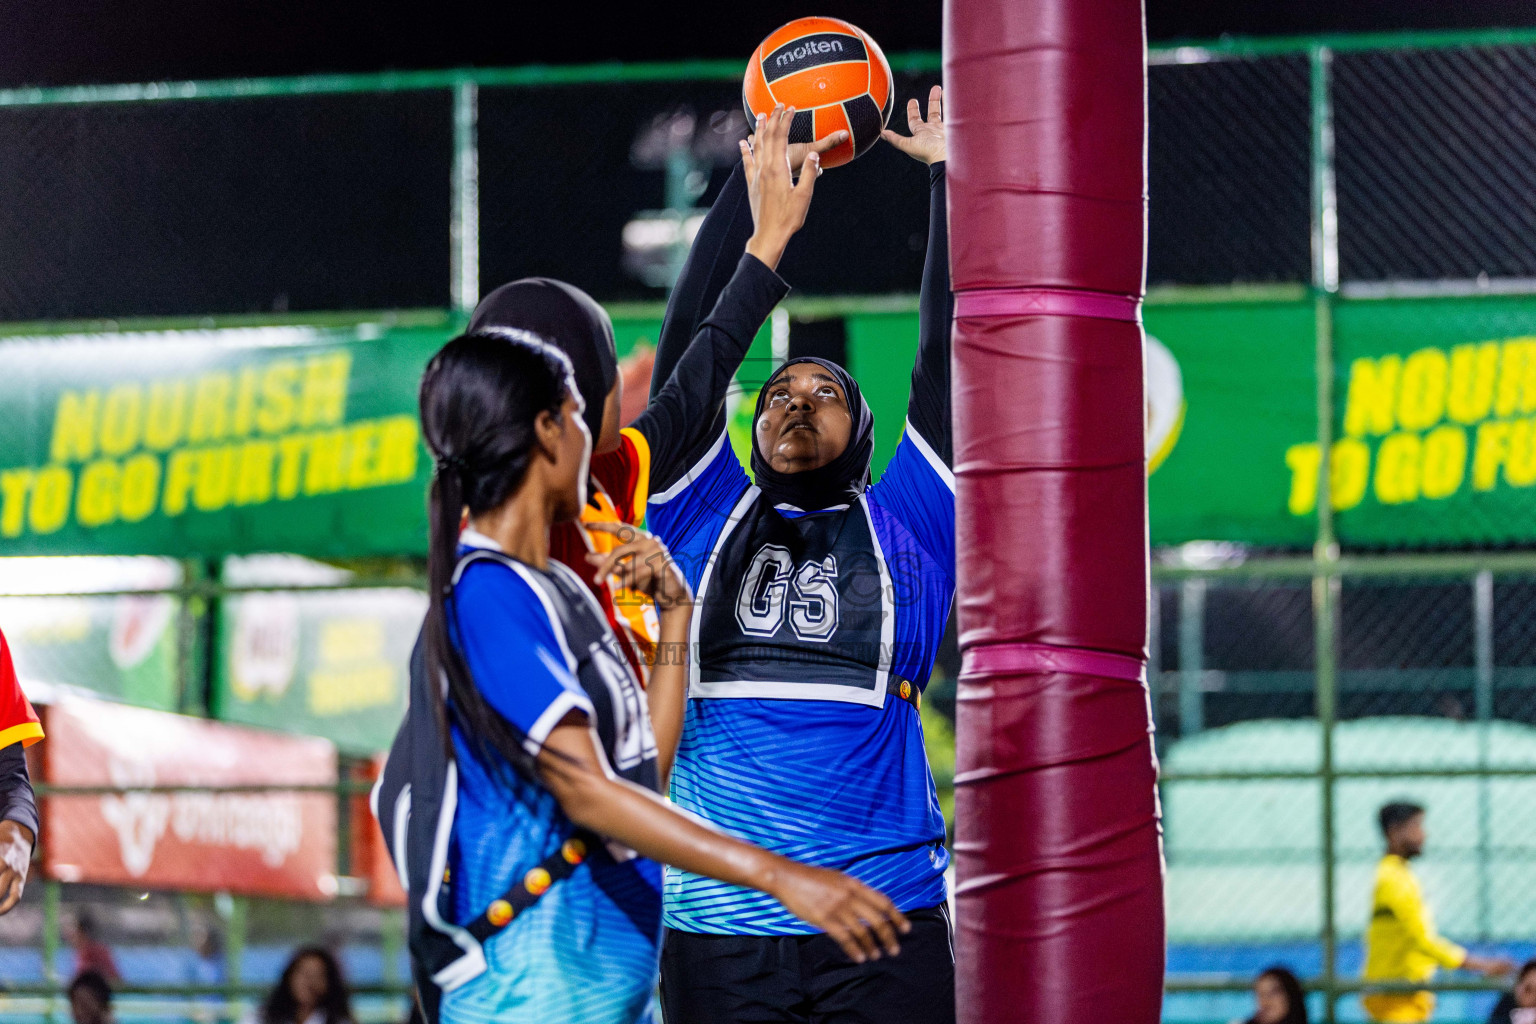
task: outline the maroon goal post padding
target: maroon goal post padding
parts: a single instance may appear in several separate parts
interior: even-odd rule
[[[959,685],[956,808],[958,1006],[963,1023],[1150,1024],[1159,1018],[1164,960],[1162,873],[1150,715],[1145,681],[1148,581],[1142,334],[1139,318],[1145,255],[1145,43],[1140,0],[946,0],[944,57],[952,279],[958,298],[954,334],[959,615],[963,668]]]

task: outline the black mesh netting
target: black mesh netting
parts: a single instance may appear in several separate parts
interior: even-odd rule
[[[665,207],[665,169],[634,155],[637,138],[669,111],[691,112],[702,137],[714,120],[732,143],[742,132],[740,89],[735,82],[660,82],[605,85],[482,89],[479,95],[481,281],[484,290],[520,276],[536,274],[571,280],[603,299],[656,299],[665,294],[624,269],[622,230],[637,213]],[[853,163],[827,172],[819,181],[808,222],[788,250],[780,272],[802,294],[865,294],[917,290],[926,240],[928,192],[925,168],[888,146],[879,146]],[[904,100],[925,95],[937,76],[897,76],[894,123],[905,133]],[[695,201],[701,207],[712,203],[736,159],[727,146],[710,174],[709,186]]]
[[[1308,65],[1305,56],[1287,56],[1252,60],[1152,66],[1149,70],[1149,224],[1148,281],[1152,284],[1222,284],[1236,282],[1302,282],[1310,274]]]
[[[1476,47],[1439,50],[1382,51],[1337,55],[1333,65],[1341,276],[1348,281],[1536,276],[1536,207],[1529,201],[1536,190],[1536,47]]]
[[[7,254],[0,266],[0,318],[14,320],[439,306],[448,303],[449,189],[452,137],[450,96],[446,91],[28,107],[0,110],[0,234]]]

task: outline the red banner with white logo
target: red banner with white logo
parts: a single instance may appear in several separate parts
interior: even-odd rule
[[[377,906],[398,908],[406,905],[406,894],[401,884],[397,868],[390,857],[368,796],[359,795],[352,800],[352,833],[353,873],[366,881],[366,900]],[[366,762],[360,762],[354,767],[353,779],[375,783],[384,769],[385,755],[381,754]]]
[[[336,895],[337,800],[331,793],[184,791],[142,791],[47,797],[42,804],[43,871],[62,881],[324,900]],[[45,709],[44,779],[52,786],[150,786],[335,785],[338,771],[336,750],[328,740],[280,734],[77,697],[62,697]]]

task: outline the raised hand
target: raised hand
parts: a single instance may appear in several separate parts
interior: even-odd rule
[[[907,118],[910,136],[903,136],[887,128],[882,131],[882,138],[904,153],[928,165],[943,161],[947,158],[945,131],[942,110],[943,87],[936,85],[929,92],[927,120],[922,117],[918,99],[909,99],[907,106]]]
[[[620,589],[633,590],[650,598],[661,612],[692,607],[692,593],[680,569],[672,559],[664,543],[650,533],[628,524],[601,522],[583,524],[585,529],[607,533],[618,538],[620,545],[607,552],[594,552],[586,554],[587,561],[595,567],[594,581],[602,583],[612,576],[617,578]]]
[[[849,131],[839,130],[811,143],[792,143],[788,145],[788,157],[792,173],[796,178],[800,175],[806,158],[814,152],[818,157],[846,141],[849,137]]]
[[[776,267],[790,238],[803,226],[813,194],[815,181],[821,172],[819,154],[813,146],[806,155],[798,182],[794,181],[789,154],[788,133],[795,109],[780,104],[769,115],[759,115],[751,145],[745,139],[740,145],[748,187],[749,202],[754,224],[754,232],[745,249],[771,269]]]

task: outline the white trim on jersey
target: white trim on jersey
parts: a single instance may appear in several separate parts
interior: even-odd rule
[[[652,504],[664,504],[675,498],[696,481],[697,478],[717,456],[727,441],[728,431],[722,430],[720,436],[708,451],[674,483],[661,493],[652,493],[647,501]]]
[[[457,945],[465,951],[465,955],[453,961],[432,976],[432,981],[445,991],[452,991],[482,974],[488,969],[483,948],[468,931],[443,920],[438,910],[438,898],[447,864],[447,855],[457,803],[457,765],[450,759],[447,765],[443,797],[435,836],[426,892],[422,895],[421,906],[426,923],[435,930],[448,936]]]
[[[908,419],[905,423],[905,435],[912,440],[916,448],[952,493],[957,489],[953,470],[941,460],[928,442]]]
[[[689,697],[695,699],[775,699],[832,701],[870,706],[877,709],[882,707],[886,695],[884,683],[876,690],[867,690],[845,684],[747,680],[725,680],[712,682],[692,682]]]
[[[695,610],[690,625],[689,652],[700,652],[700,625],[706,592],[722,549],[731,534],[761,493],[755,485],[747,488],[726,520],[707,561],[695,593]],[[689,657],[688,694],[700,683],[699,675],[700,667],[698,657]]]
[[[867,497],[861,493],[858,504],[864,515],[880,576],[881,612],[880,664],[876,678],[876,691],[880,698],[877,706],[883,707],[887,693],[894,649],[894,629],[896,610],[893,605],[894,589],[881,542],[873,521]]]
[[[568,670],[574,678],[577,674],[578,663],[569,647],[564,628],[543,586],[530,576],[530,570],[516,559],[503,553],[496,542],[474,530],[466,530],[460,537],[461,544],[477,549],[476,553],[461,559],[455,571],[453,582],[456,586],[463,572],[472,561],[488,558],[512,569],[537,597],[558,643]],[[595,710],[584,693],[567,691],[553,701],[539,717],[524,738],[523,746],[531,756],[538,756],[552,729],[572,710],[582,710],[591,722],[596,720]],[[583,585],[579,588],[595,604],[595,600]],[[571,571],[556,560],[552,564]]]
[[[399,851],[397,867],[400,885],[403,891],[409,891],[409,881],[407,857],[408,843],[408,829],[411,807],[411,783],[406,783],[402,788],[394,809],[393,821],[394,849]]]
[[[580,710],[587,716],[589,723],[596,720],[594,708],[585,696],[567,691],[553,701],[540,716],[526,734],[523,745],[529,754],[536,757],[540,752],[550,733],[568,713],[574,710]]]
[[[700,677],[700,658],[690,659],[688,697],[693,698],[744,698],[828,700],[883,708],[887,695],[893,647],[895,610],[891,605],[893,590],[883,550],[865,497],[860,494],[857,503],[865,518],[880,575],[881,613],[880,660],[872,690],[846,684],[743,680],[702,681]],[[697,608],[704,607],[706,590],[727,541],[762,492],[753,485],[743,495],[724,524],[708,559],[695,598]],[[700,623],[702,616],[696,612],[690,626],[690,651],[700,651]]]

